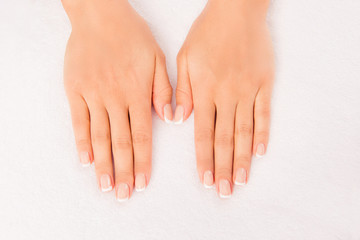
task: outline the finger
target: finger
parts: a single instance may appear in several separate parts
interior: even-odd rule
[[[193,105],[191,87],[188,71],[187,64],[187,60],[185,55],[182,50],[180,51],[177,58],[177,65],[178,79],[176,91],[176,107],[174,119],[174,124],[180,124],[187,119],[190,115],[192,111],[192,107]]]
[[[195,132],[195,143],[197,164],[197,168],[200,180],[206,188],[211,188],[214,183],[214,158],[213,153],[214,139],[214,135],[215,107],[211,100],[207,99],[203,99],[195,104],[194,105],[194,110]]]
[[[173,119],[171,104],[172,92],[172,88],[170,84],[166,68],[166,63],[164,54],[161,51],[156,58],[156,63],[154,79],[153,90],[153,102],[154,108],[157,113],[161,119],[165,121],[166,123],[170,123]]]
[[[255,100],[254,115],[254,131],[253,154],[259,158],[263,156],[266,152],[269,138],[270,120],[271,104],[271,94],[272,88],[266,85],[261,87],[257,95]]]
[[[129,108],[131,129],[132,141],[134,152],[134,164],[135,184],[135,188],[137,191],[141,191],[145,189],[148,184],[151,174],[151,153],[152,143],[151,106],[150,99],[147,101],[137,102],[136,104],[132,104]]]
[[[109,123],[108,114],[106,110],[103,106],[94,103],[93,105],[89,104],[90,113],[91,115],[91,139],[94,153],[95,169],[99,184],[99,186],[103,192],[111,191],[113,187],[113,169],[111,149],[111,139]]]
[[[79,95],[69,95],[69,99],[72,119],[73,128],[74,132],[77,149],[79,156],[80,161],[83,166],[88,166],[92,163],[93,159],[93,154],[91,142],[90,127],[90,118],[89,114],[88,107],[84,99]]]
[[[226,103],[224,104],[217,104],[216,113],[215,141],[214,145],[215,165],[215,180],[217,188],[218,193],[221,198],[227,198],[231,196],[232,190],[232,174],[233,154],[234,136],[234,132],[235,104]]]
[[[239,101],[236,111],[235,126],[235,140],[234,161],[233,176],[233,180],[236,185],[244,185],[247,183],[248,175],[250,168],[252,152],[253,128],[253,103],[250,101]]]
[[[133,164],[133,154],[130,128],[128,110],[127,108],[118,104],[113,104],[112,107],[108,107],[109,116],[110,120],[111,132],[111,138],[112,150],[114,162],[115,184],[116,196],[117,200],[121,202],[128,200],[131,196],[132,191],[134,183]]]

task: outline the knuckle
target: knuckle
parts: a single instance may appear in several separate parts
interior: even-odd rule
[[[154,91],[153,93],[153,97],[156,98],[162,97],[164,98],[168,98],[172,96],[172,88],[169,84],[169,86],[167,86],[158,91]]]
[[[255,112],[255,119],[257,114],[258,116],[258,117],[266,119],[269,119],[270,117],[271,111],[270,106],[265,106]]]
[[[265,130],[258,130],[257,132],[256,130],[254,136],[257,138],[267,138],[269,134],[269,132]]]
[[[234,157],[234,162],[238,163],[236,164],[241,164],[243,165],[247,163],[250,163],[251,159],[251,153],[249,154],[241,154]]]
[[[151,141],[151,139],[150,134],[147,133],[143,131],[135,131],[132,135],[133,144],[140,145],[145,145],[150,143]]]
[[[95,132],[92,137],[92,142],[95,144],[103,143],[105,142],[109,142],[111,137],[110,138],[110,133],[96,132]]]
[[[177,87],[176,90],[176,96],[177,98],[181,97],[190,98],[192,97],[190,92],[187,90],[183,89],[179,87]]]
[[[113,149],[116,150],[128,149],[132,148],[132,145],[130,137],[116,137],[112,139],[112,141]]]
[[[135,167],[135,171],[150,171],[151,167],[151,163],[150,158],[146,160],[137,161],[136,160],[134,165]]]
[[[106,173],[110,175],[112,178],[113,174],[113,170],[111,162],[107,161],[102,161],[106,159],[96,158],[95,159],[95,170],[97,175],[100,176],[104,173]]]
[[[215,144],[216,146],[229,147],[233,146],[234,138],[233,134],[226,133],[222,133],[220,134],[216,134],[215,139]]]
[[[230,178],[232,174],[232,169],[230,166],[229,168],[225,167],[219,167],[221,168],[216,168],[215,171],[215,175],[217,178],[220,177],[228,177]]]
[[[91,143],[90,139],[86,138],[78,138],[80,139],[76,139],[76,145],[79,147],[87,147],[92,144]]]
[[[212,142],[214,138],[214,130],[210,128],[202,128],[204,129],[200,129],[195,132],[195,141],[198,142]]]
[[[123,180],[128,181],[132,182],[134,177],[132,169],[128,169],[130,170],[119,170],[115,172],[115,178],[117,183],[118,183],[125,181]]]
[[[72,122],[73,126],[75,129],[80,128],[82,128],[88,125],[90,125],[90,121],[89,118],[81,117],[73,117]]]
[[[253,129],[251,125],[249,124],[238,124],[237,126],[236,124],[235,135],[238,136],[249,136],[253,134]]]
[[[197,164],[201,166],[205,165],[209,165],[213,164],[213,157],[209,157],[197,156]]]

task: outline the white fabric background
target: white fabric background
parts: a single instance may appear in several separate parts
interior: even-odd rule
[[[277,78],[273,99],[271,137],[268,154],[265,158],[253,161],[251,178],[247,187],[236,188],[230,200],[220,200],[213,190],[206,190],[199,182],[196,171],[193,135],[193,116],[182,126],[166,125],[153,113],[153,173],[149,187],[145,192],[135,193],[130,201],[122,205],[115,200],[114,192],[103,194],[98,190],[93,169],[80,167],[75,148],[69,110],[62,83],[63,54],[71,28],[59,0],[0,0],[0,221],[0,239],[277,239],[333,239],[360,240],[360,5],[359,0],[300,0],[276,0],[272,5],[269,17],[276,52]],[[205,5],[205,0],[135,0],[131,3],[147,21],[167,57],[168,70],[172,85],[176,86],[176,55],[193,21]]]

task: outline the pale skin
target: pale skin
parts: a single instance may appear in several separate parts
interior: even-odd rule
[[[200,180],[207,188],[215,184],[219,196],[225,198],[231,196],[233,184],[244,185],[248,182],[252,155],[262,156],[266,152],[269,135],[270,101],[273,79],[273,58],[270,38],[265,20],[268,4],[268,0],[210,0],[202,13],[194,23],[178,55],[178,80],[176,92],[176,111],[173,119],[171,104],[172,89],[167,75],[164,55],[152,35],[144,20],[139,16],[126,0],[63,0],[63,5],[72,24],[72,32],[66,49],[64,75],[65,88],[69,100],[76,143],[80,161],[84,166],[95,162],[95,169],[100,189],[105,192],[115,189],[115,196],[120,202],[130,198],[134,188],[139,191],[144,190],[149,183],[151,175],[151,105],[162,120],[180,124],[188,118],[194,107],[195,127],[195,142],[197,165]]]

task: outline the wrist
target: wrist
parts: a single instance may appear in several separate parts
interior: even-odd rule
[[[219,11],[223,11],[230,13],[234,12],[238,15],[239,14],[243,16],[245,16],[250,19],[261,19],[265,20],[270,2],[270,0],[208,0],[208,4],[213,5],[213,7]]]
[[[61,0],[63,7],[69,18],[72,25],[86,21],[90,20],[92,21],[101,19],[107,17],[123,15],[128,9],[130,5],[127,0]]]

